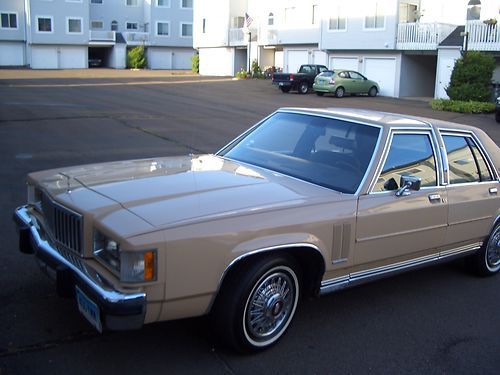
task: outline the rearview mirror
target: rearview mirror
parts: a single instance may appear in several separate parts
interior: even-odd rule
[[[396,196],[405,196],[410,195],[410,191],[419,191],[421,186],[421,178],[417,177],[409,176],[401,176],[399,185],[400,187],[396,192]]]

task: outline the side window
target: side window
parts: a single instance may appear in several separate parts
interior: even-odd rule
[[[351,72],[353,71],[349,72],[350,76],[353,79],[362,80],[365,78],[356,72]]]
[[[488,169],[485,161],[475,143],[470,137],[464,136],[444,135],[443,139],[447,152],[449,168],[449,180],[450,184],[467,183],[471,182],[490,181],[492,180],[491,175]]]
[[[347,72],[341,72],[337,75],[341,78],[349,78],[349,76]]]
[[[392,139],[388,155],[373,191],[378,192],[398,189],[401,176],[411,176],[421,178],[421,187],[428,187],[437,186],[436,164],[430,138],[427,134],[395,134]]]

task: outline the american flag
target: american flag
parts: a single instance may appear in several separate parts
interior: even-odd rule
[[[245,13],[245,27],[249,28],[252,22],[253,22],[253,18],[252,17],[247,14],[249,13]]]

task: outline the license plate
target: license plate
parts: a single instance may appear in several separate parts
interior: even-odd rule
[[[82,315],[100,332],[102,332],[102,322],[101,324],[99,309],[96,303],[95,303],[77,286],[75,286],[76,290],[76,297],[79,310]]]

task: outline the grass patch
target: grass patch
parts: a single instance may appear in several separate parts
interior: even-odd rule
[[[435,110],[454,112],[463,113],[492,113],[495,109],[495,104],[490,102],[465,101],[453,100],[438,99],[430,101],[431,108]]]

